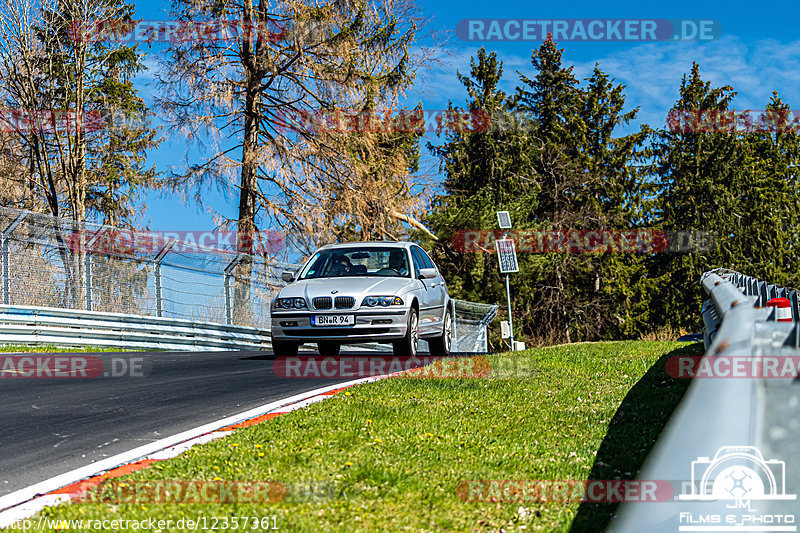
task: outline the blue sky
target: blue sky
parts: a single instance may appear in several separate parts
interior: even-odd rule
[[[800,7],[797,0],[760,5],[750,2],[674,2],[656,5],[622,0],[616,2],[586,1],[536,3],[528,2],[480,2],[473,0],[420,0],[418,4],[429,21],[420,36],[424,43],[428,32],[450,32],[440,63],[420,73],[408,98],[411,103],[422,101],[425,109],[444,109],[450,99],[458,106],[465,101],[465,92],[456,79],[456,70],[468,74],[470,59],[482,45],[498,54],[504,65],[505,89],[510,92],[518,80],[517,70],[531,76],[530,54],[540,43],[536,41],[494,41],[485,43],[460,40],[455,33],[456,24],[463,19],[712,19],[721,25],[721,38],[711,41],[608,42],[560,42],[566,64],[574,65],[579,80],[588,76],[596,63],[619,82],[625,84],[628,108],[640,107],[639,120],[655,126],[663,126],[667,111],[677,98],[681,76],[689,71],[692,61],[700,63],[702,77],[716,85],[731,84],[738,93],[734,103],[738,109],[763,109],[774,89],[794,108],[800,107],[800,39],[796,22]],[[210,189],[205,211],[176,197],[147,196],[145,216],[139,221],[155,230],[205,230],[215,228],[214,211],[235,219],[238,202],[237,197]],[[185,164],[187,149],[183,139],[173,138],[165,141],[148,159],[162,171]],[[139,1],[136,16],[149,20],[170,18],[162,3]],[[152,73],[145,73],[136,80],[142,95],[147,101],[152,95]],[[428,157],[423,163],[429,171],[434,169],[432,160]]]

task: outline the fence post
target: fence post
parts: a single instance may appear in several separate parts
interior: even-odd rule
[[[9,259],[10,253],[9,246],[9,239],[11,234],[24,220],[27,216],[27,213],[22,212],[0,234],[0,253],[2,261],[1,269],[2,271],[2,298],[3,304],[10,305],[10,268]]]
[[[225,267],[224,272],[225,311],[226,317],[226,325],[233,325],[233,271],[238,264],[245,258],[246,254],[242,253],[238,253],[236,257]]]
[[[0,254],[2,258],[1,273],[2,271],[2,303],[6,305],[10,304],[9,266],[9,247],[8,238],[3,232],[0,236]]]
[[[92,255],[87,251],[84,252],[84,263],[85,285],[85,309],[88,311],[92,311],[92,262]]]
[[[153,260],[155,265],[154,272],[155,293],[156,303],[156,317],[163,317],[163,296],[162,287],[161,262],[174,245],[177,243],[177,239],[169,239],[166,243],[156,255]]]
[[[86,241],[84,249],[82,251],[84,254],[84,273],[85,295],[85,309],[89,311],[93,311],[93,292],[92,251],[91,253],[92,248],[95,244],[110,228],[109,226],[103,226],[98,230]]]

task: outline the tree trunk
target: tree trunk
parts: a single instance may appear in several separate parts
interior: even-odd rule
[[[237,248],[238,252],[248,254],[235,270],[233,319],[235,324],[252,325],[250,306],[253,243],[255,228],[257,172],[258,164],[258,134],[259,130],[257,102],[260,83],[260,77],[257,72],[257,62],[254,56],[254,35],[246,35],[243,41],[243,64],[247,72],[244,118],[244,132],[239,203]],[[244,1],[243,17],[245,24],[252,20],[252,4]]]

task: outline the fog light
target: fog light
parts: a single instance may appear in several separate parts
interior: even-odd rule
[[[280,324],[283,327],[297,327],[298,323],[295,321],[281,321]]]
[[[384,324],[391,324],[393,320],[389,319],[380,319],[378,320],[373,320],[372,323],[373,325]]]

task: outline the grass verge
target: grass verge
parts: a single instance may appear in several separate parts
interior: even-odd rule
[[[0,354],[27,353],[51,353],[74,352],[127,352],[131,350],[109,347],[88,346],[84,347],[67,347],[51,345],[32,346],[24,345],[4,345],[0,347]]]
[[[462,502],[455,494],[461,480],[494,479],[539,480],[632,479],[689,383],[670,379],[663,370],[667,358],[674,355],[700,355],[702,345],[671,342],[628,341],[595,343],[531,349],[523,353],[489,356],[493,367],[513,361],[499,377],[467,379],[391,379],[355,387],[319,403],[259,425],[238,430],[229,437],[193,448],[179,457],[158,463],[118,480],[127,483],[185,480],[275,480],[289,489],[282,502],[270,504],[227,504],[75,503],[45,510],[42,514],[51,519],[165,519],[275,516],[274,524],[283,531],[496,531],[500,530],[555,531],[602,531],[616,507],[611,504]]]

